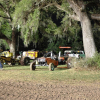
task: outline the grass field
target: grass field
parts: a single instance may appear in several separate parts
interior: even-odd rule
[[[98,70],[85,69],[84,67],[84,69],[80,68],[82,69],[77,69],[73,68],[71,69],[63,68],[66,66],[61,66],[61,65],[56,68],[55,69],[54,71],[50,71],[49,72],[48,67],[42,67],[44,66],[38,67],[37,67],[35,71],[30,71],[30,70],[29,66],[18,66],[20,65],[10,66],[4,65],[4,67],[2,71],[0,71],[0,81],[3,80],[10,80],[8,79],[12,80],[25,81],[35,81],[37,82],[42,81],[46,82],[44,81],[66,81],[64,82],[68,81],[66,82],[77,81],[84,81],[89,82],[100,81],[100,71]]]

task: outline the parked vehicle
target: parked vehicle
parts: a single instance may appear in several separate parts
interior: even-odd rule
[[[28,65],[29,62],[30,64],[30,60],[35,60],[38,56],[38,51],[34,51],[32,50],[30,51],[26,51],[22,52],[22,53],[19,57],[21,66],[22,65]]]
[[[49,66],[49,71],[54,71],[54,67],[55,69],[58,65],[58,61],[56,56],[52,51],[50,52],[49,52],[43,55],[45,56],[38,58],[36,59],[38,60],[33,61],[30,65],[30,70],[35,70],[36,68],[36,66]]]
[[[61,55],[61,51],[59,51],[58,60],[59,64],[66,64],[66,62],[69,56],[68,55],[63,53]],[[72,47],[61,47],[60,45],[59,49],[67,49],[67,50],[71,48]]]
[[[64,52],[64,56],[65,55],[69,57],[82,58],[86,57],[85,56],[85,55],[84,51],[80,50],[79,51],[69,50],[65,50]]]
[[[53,69],[55,68],[59,65],[57,64],[67,64],[70,69],[69,65],[70,67],[70,60],[71,62],[72,58],[76,57],[75,58],[85,57],[85,55],[83,51],[77,51],[69,50],[65,50],[63,55],[62,53],[61,55],[61,51],[60,50],[58,55],[57,55],[53,52],[52,51],[45,54],[44,55],[43,57],[39,57],[34,61],[30,64],[30,70],[35,70],[36,68],[36,66],[49,66],[49,70],[51,71],[55,70]],[[72,47],[58,47],[61,49],[69,49]]]
[[[77,51],[76,50],[76,54],[78,54],[78,58],[85,58],[85,52],[81,50]]]
[[[13,53],[12,53],[8,51],[5,51],[1,53],[0,58],[1,63],[7,64],[8,63],[12,63],[10,64],[15,65],[15,63],[18,63],[19,65],[19,60],[18,59],[14,59],[13,57]]]

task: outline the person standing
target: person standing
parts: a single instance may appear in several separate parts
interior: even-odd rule
[[[4,69],[3,68],[3,66],[0,60],[0,70]]]

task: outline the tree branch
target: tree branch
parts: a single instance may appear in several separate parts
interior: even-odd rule
[[[67,0],[67,1],[72,9],[73,9],[76,14],[80,11],[81,11],[81,9],[78,5],[77,3],[76,5],[76,2],[72,0]]]
[[[50,3],[44,7],[42,8],[46,8],[50,6],[54,6],[63,11],[67,13],[69,13],[64,9],[60,6],[60,5],[55,2],[54,3]]]
[[[92,14],[91,17],[92,19],[96,20],[100,20],[100,14]]]
[[[1,3],[0,2],[0,7],[5,13],[8,17],[6,17],[0,16],[0,17],[7,18],[9,22],[10,21],[11,23],[11,19],[12,20],[10,15]]]
[[[2,8],[4,10],[5,9],[1,3],[0,4],[0,8]]]
[[[79,17],[75,14],[71,15],[69,15],[70,18],[76,20],[76,21],[80,21]]]
[[[72,15],[67,11],[63,8],[57,3],[51,3],[44,7],[45,8],[50,6],[54,6],[59,9],[65,12],[69,15],[70,18],[75,20],[80,21],[79,17],[75,14]]]
[[[9,17],[1,16],[0,14],[0,17],[7,19],[11,19]]]

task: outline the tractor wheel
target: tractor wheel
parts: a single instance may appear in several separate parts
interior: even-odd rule
[[[14,65],[15,65],[15,60],[13,59],[11,59],[11,64]]]
[[[36,68],[36,61],[33,61],[30,65],[30,70],[35,70]]]
[[[24,60],[24,65],[29,65],[27,64],[31,62],[30,61],[29,57],[25,57]]]
[[[53,63],[50,63],[49,66],[49,71],[54,71],[54,67],[55,68]]]
[[[20,63],[23,67],[23,65],[28,65],[28,64],[30,61],[31,60],[27,57],[23,58],[21,58]]]
[[[20,60],[21,67],[22,66],[24,66],[24,60],[23,56]]]

